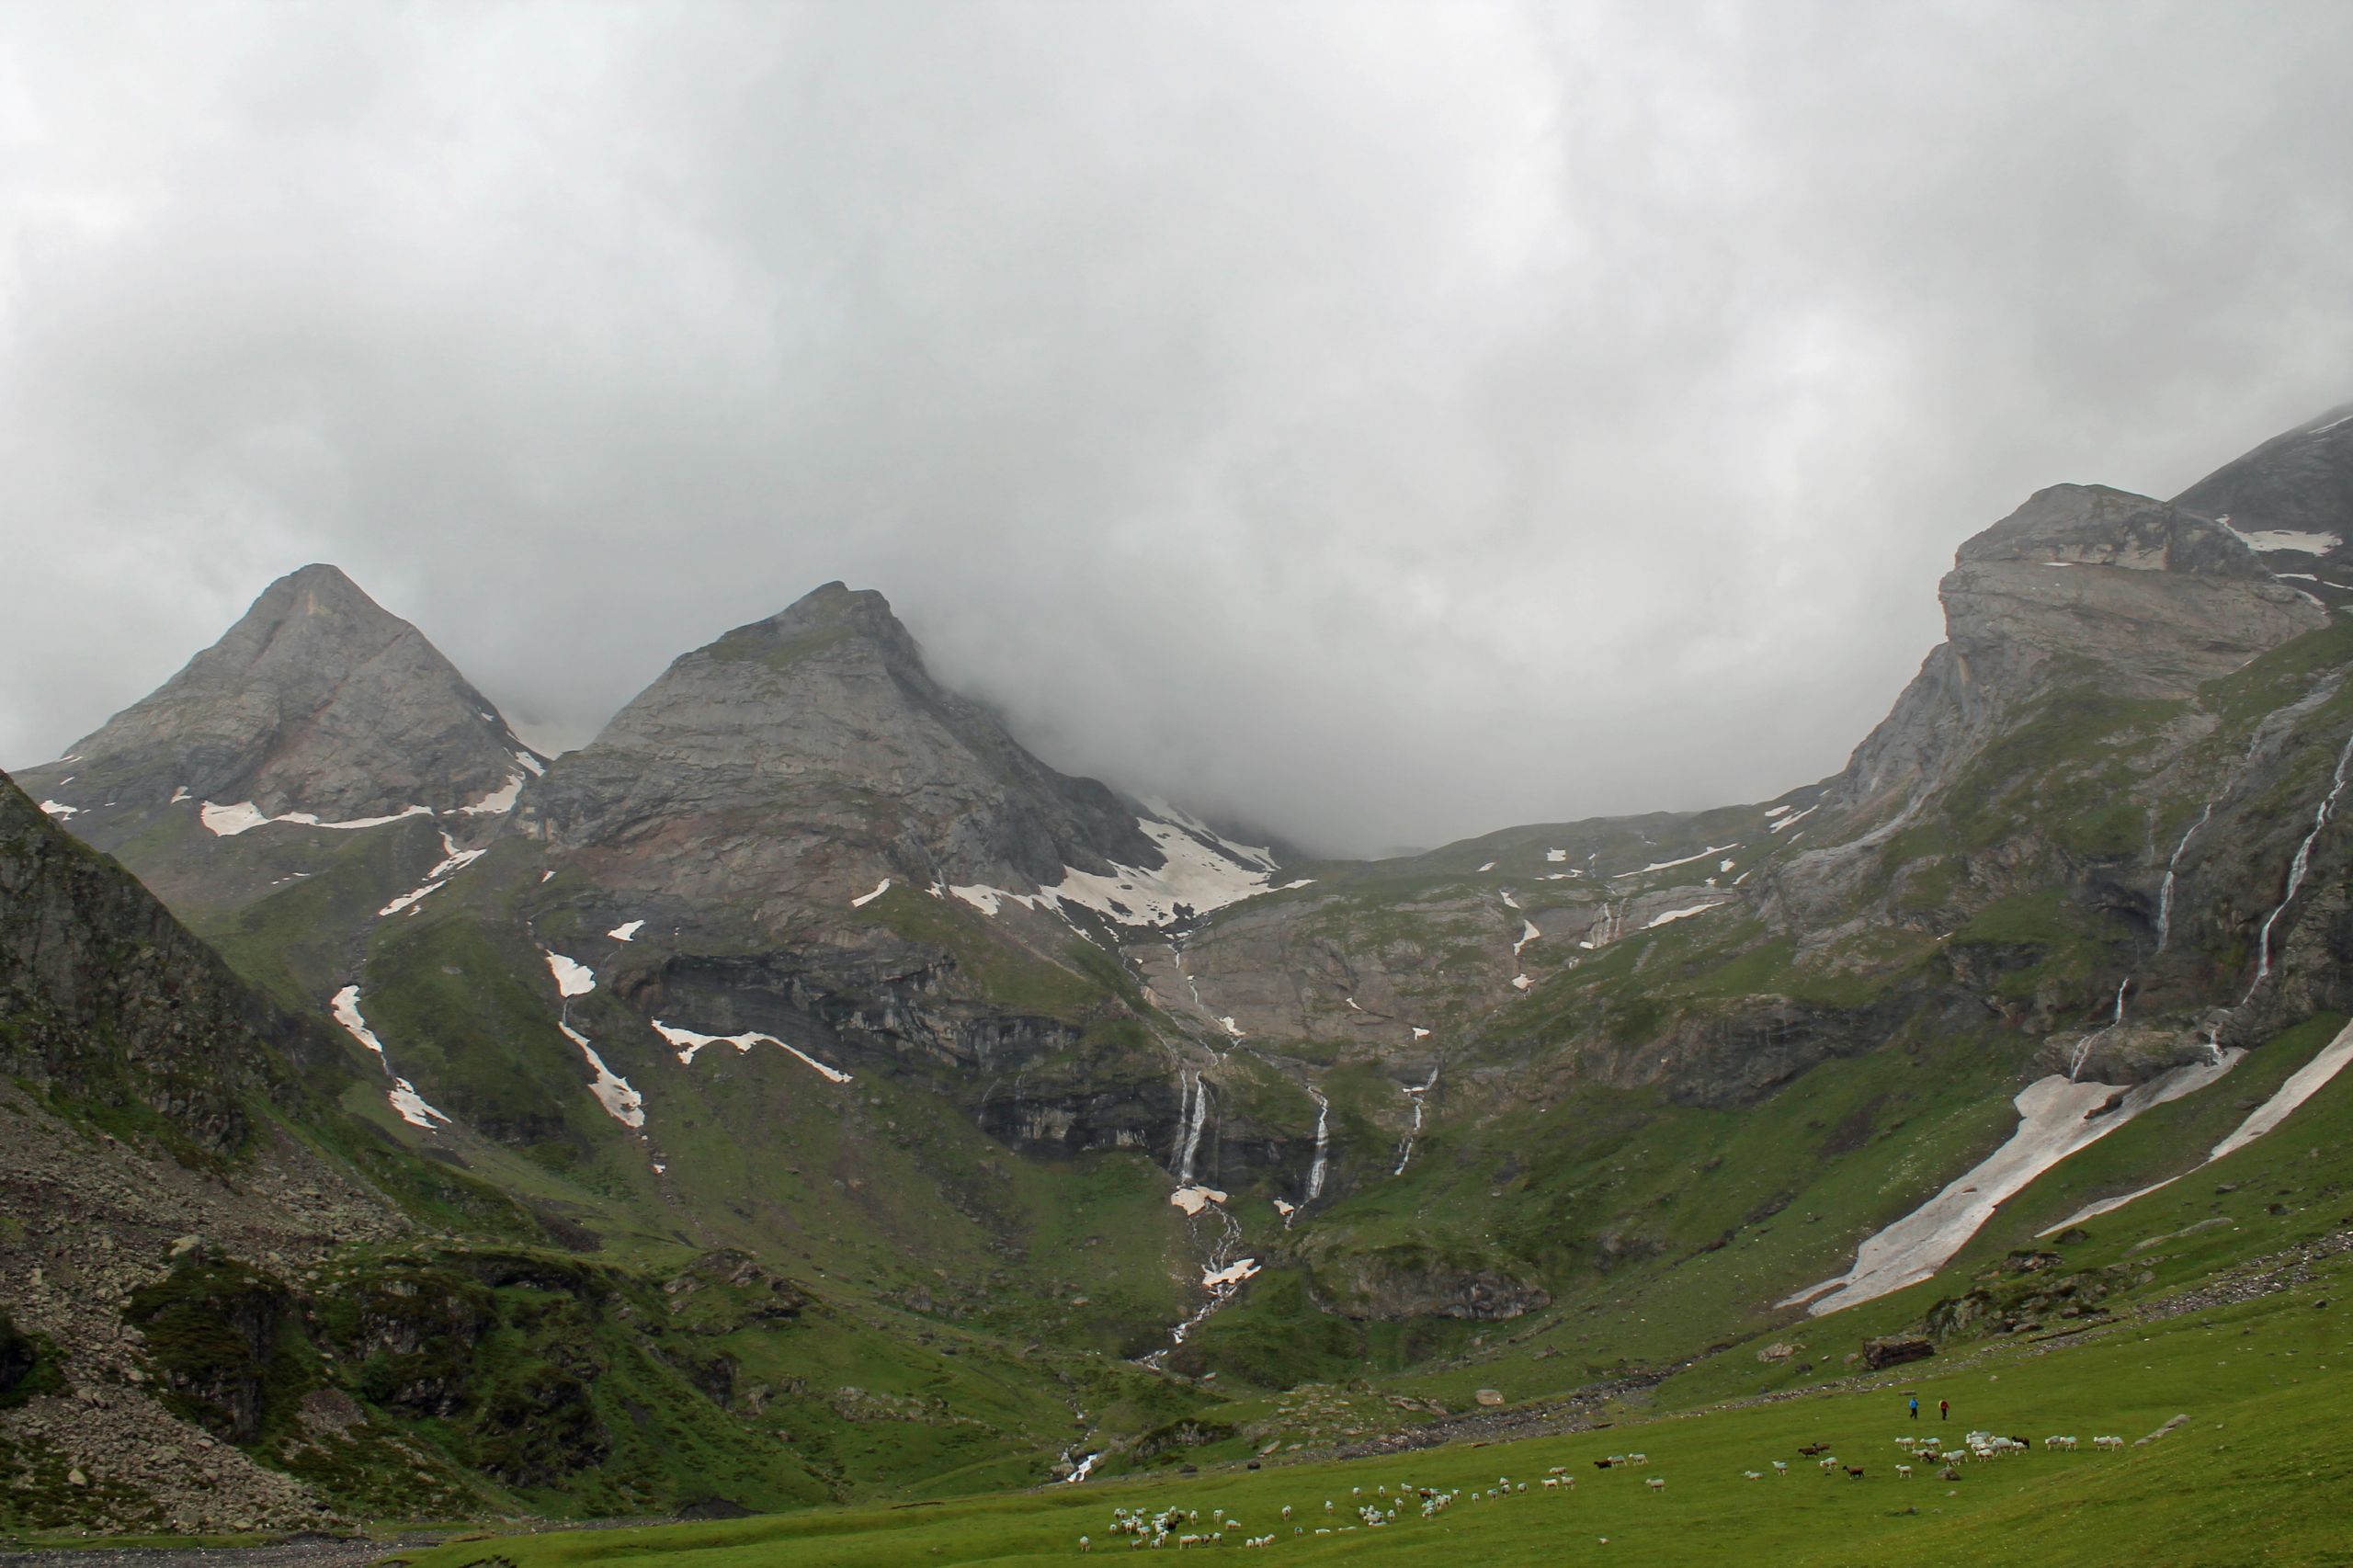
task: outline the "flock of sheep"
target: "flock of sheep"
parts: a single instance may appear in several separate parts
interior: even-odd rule
[[[1199,1510],[1173,1506],[1158,1510],[1114,1507],[1108,1534],[1128,1539],[1131,1549],[1224,1545],[1231,1531],[1244,1548],[1262,1549],[1275,1544],[1280,1532],[1247,1535],[1241,1521],[1217,1507],[1205,1523]],[[1401,1484],[1394,1491],[1381,1483],[1368,1500],[1361,1486],[1352,1488],[1347,1509],[1358,1524],[1327,1523],[1312,1529],[1317,1536],[1384,1527],[1399,1520],[1401,1509],[1416,1505],[1423,1519],[1434,1518],[1467,1494],[1461,1488],[1446,1490]],[[1942,1437],[1898,1437],[1895,1445],[1915,1461],[1939,1463],[1941,1479],[1957,1482],[1963,1462],[1994,1460],[2031,1450],[2024,1438],[1971,1430],[1959,1448],[1948,1449]],[[1846,1464],[1822,1442],[1800,1447],[1799,1455],[1816,1460],[1825,1476],[1842,1471],[1852,1481],[1865,1480],[1864,1467]],[[1528,1493],[1529,1483],[1500,1475],[1493,1486],[1467,1493],[1472,1501],[1498,1500]],[[1648,1466],[1647,1454],[1633,1452],[1592,1460],[1597,1470]],[[1572,1490],[1576,1482],[1564,1466],[1553,1466],[1539,1483],[1541,1490]],[[2042,1440],[2046,1451],[2075,1451],[2080,1443],[2075,1436],[2050,1436]],[[1284,1504],[1279,1517],[1294,1537],[1310,1534],[1307,1525],[1292,1523],[1294,1509]],[[2097,1436],[2091,1440],[2097,1450],[2121,1450],[2126,1445],[2120,1436]],[[1643,1484],[1650,1493],[1663,1493],[1667,1483],[1663,1477],[1647,1477]],[[1328,1520],[1342,1518],[1336,1500],[1325,1499],[1322,1510]],[[1899,1480],[1912,1479],[1915,1463],[1896,1463],[1893,1468]],[[1784,1478],[1790,1473],[1788,1461],[1772,1460],[1772,1473]],[[1082,1553],[1093,1550],[1091,1537],[1081,1534],[1077,1543]],[[1764,1481],[1765,1471],[1743,1471],[1745,1480]]]

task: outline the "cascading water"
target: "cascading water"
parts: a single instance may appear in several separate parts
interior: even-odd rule
[[[1308,1091],[1318,1106],[1314,1154],[1308,1176],[1303,1203],[1312,1203],[1319,1198],[1324,1187],[1328,1167],[1328,1098],[1312,1087]]]
[[[2264,921],[2258,937],[2258,970],[2240,1005],[2244,1006],[2271,972],[2270,937],[2275,924],[2294,900],[2308,871],[2313,846],[2331,819],[2334,807],[2346,786],[2348,763],[2353,765],[2353,735],[2349,737],[2337,757],[2330,788],[2316,808],[2313,826],[2299,846],[2290,863],[2290,873],[2282,899]]]
[[[2157,940],[2153,954],[2163,952],[2169,938],[2170,922],[2178,865],[2192,838],[2211,820],[2215,803],[2210,800],[2202,812],[2185,832],[2169,858],[2161,886],[2157,925]]]
[[[2084,1037],[2079,1040],[2071,1059],[2067,1076],[2070,1083],[2075,1082],[2088,1054],[2090,1047],[2097,1040],[2121,1025],[2123,1021],[2126,994],[2135,976],[2128,974],[2120,982],[2109,1024]]]
[[[1195,1162],[1206,1120],[1210,1095],[1199,1073],[1195,1072],[1181,1085],[1180,1118],[1184,1123],[1178,1151],[1176,1178],[1180,1186],[1188,1186],[1192,1182]]]
[[[1392,1176],[1402,1176],[1410,1159],[1415,1140],[1422,1127],[1425,1114],[1425,1097],[1438,1081],[1440,1069],[1434,1065],[1429,1080],[1418,1086],[1404,1086],[1402,1091],[1411,1098],[1414,1109],[1413,1119],[1407,1134],[1401,1144],[1399,1158]]]

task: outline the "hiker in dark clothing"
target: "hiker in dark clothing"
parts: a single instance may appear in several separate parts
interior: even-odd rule
[[[1939,1415],[1940,1420],[1949,1419],[1949,1400],[1940,1399],[1938,1403]]]

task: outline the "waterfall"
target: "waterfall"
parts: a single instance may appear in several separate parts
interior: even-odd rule
[[[2346,786],[2347,765],[2353,763],[2353,736],[2349,736],[2336,761],[2330,788],[2315,810],[2313,826],[2300,844],[2291,861],[2283,898],[2263,923],[2258,938],[2258,970],[2240,1005],[2244,1006],[2271,972],[2270,937],[2273,926],[2295,898],[2308,870],[2313,846],[2329,821],[2336,802]]]
[[[1178,1153],[1176,1178],[1180,1186],[1191,1185],[1196,1156],[1205,1123],[1210,1096],[1199,1073],[1195,1072],[1182,1087],[1185,1092],[1180,1101],[1180,1118],[1185,1124]]]
[[[2194,835],[2210,820],[2214,809],[2214,801],[2210,800],[2200,815],[2185,832],[2169,858],[2161,886],[2157,926],[2157,940],[2154,953],[2163,953],[2169,937],[2170,920],[2179,861]]]
[[[1398,1162],[1392,1171],[1392,1176],[1402,1176],[1410,1159],[1415,1140],[1423,1125],[1425,1113],[1424,1097],[1438,1080],[1440,1067],[1434,1065],[1429,1079],[1419,1086],[1403,1086],[1403,1092],[1411,1099],[1414,1109],[1413,1119],[1406,1136],[1402,1142]]]
[[[1328,1164],[1328,1099],[1312,1086],[1308,1091],[1318,1106],[1314,1154],[1309,1174],[1302,1205],[1315,1201],[1320,1196],[1324,1185]]]
[[[2109,1024],[2083,1037],[2077,1043],[2071,1060],[2067,1076],[2070,1083],[2075,1082],[2087,1057],[2090,1045],[2123,1023],[2126,994],[2134,977],[2128,973],[2119,983]]]

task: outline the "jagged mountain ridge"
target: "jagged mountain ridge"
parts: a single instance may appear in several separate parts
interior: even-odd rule
[[[1278,1380],[1332,1366],[1332,1324],[1574,1323],[1566,1314],[1697,1292],[1745,1333],[1788,1291],[1847,1265],[1855,1241],[1921,1200],[1915,1170],[1861,1200],[1836,1190],[1896,1126],[1941,1117],[1939,1181],[2008,1133],[2018,1085],[2074,1063],[2103,1085],[2147,1083],[2220,1043],[2259,1045],[2314,1010],[2349,1006],[2344,848],[2312,827],[2352,721],[2345,635],[2280,556],[2184,507],[2096,487],[2058,486],[1962,547],[1945,586],[1950,640],[1844,772],[1756,807],[1507,830],[1396,865],[1311,867],[1313,883],[1152,925],[1087,902],[1036,898],[1094,857],[1114,881],[1146,824],[990,743],[969,712],[942,705],[881,604],[835,590],[679,661],[685,674],[567,780],[568,758],[520,798],[517,824],[420,904],[388,902],[434,867],[356,869],[329,965],[302,983],[314,1005],[351,980],[435,1103],[538,1159],[594,1172],[569,1198],[590,1228],[642,1224],[613,1194],[650,1178],[671,1214],[763,1246],[790,1235],[915,1301],[913,1283],[824,1233],[848,1216],[879,1230],[935,1182],[1003,1248],[1008,1287],[1047,1229],[990,1209],[972,1149],[925,1151],[917,1176],[832,1151],[834,1195],[795,1168],[813,1128],[782,1113],[806,1103],[879,1149],[921,1107],[989,1136],[1059,1182],[1106,1170],[1217,1187],[1181,1220],[1142,1192],[1186,1276],[1259,1266],[1263,1278],[1177,1348],[1172,1366]],[[1619,1198],[1608,1147],[1668,1149],[1712,1115],[1773,1131],[1769,1170],[1681,1166],[1651,1199]],[[1816,1204],[1832,1221],[1775,1260],[1769,1284],[1724,1273],[1790,1201]],[[721,1039],[765,1034],[854,1076],[834,1085],[777,1052],[672,1051],[653,1021]],[[578,1030],[645,1099],[642,1131],[604,1113],[564,1030]],[[1039,1329],[1144,1350],[1138,1308]],[[217,846],[235,855],[338,836],[287,824]],[[593,995],[560,994],[547,952],[594,970]],[[2304,462],[2348,437],[2321,427],[2279,449]],[[911,1261],[965,1243],[898,1232]],[[770,722],[797,731],[774,759],[756,744]],[[260,912],[313,893],[282,887],[254,895]],[[1096,1300],[1133,1259],[1070,1292]],[[1572,1131],[1530,1119],[1569,1106]],[[424,824],[369,830],[430,840]]]

